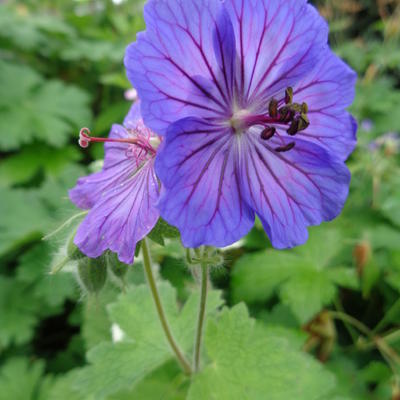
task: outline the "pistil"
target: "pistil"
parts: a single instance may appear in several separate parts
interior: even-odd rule
[[[91,136],[91,131],[87,128],[81,128],[79,136],[79,145],[83,148],[87,148],[91,142],[96,143],[121,143],[129,145],[133,145],[136,146],[147,153],[155,154],[157,152],[154,148],[150,143],[150,138],[142,137],[138,135],[136,137],[120,138],[104,138]]]

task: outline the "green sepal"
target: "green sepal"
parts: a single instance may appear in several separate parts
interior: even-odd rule
[[[128,271],[128,265],[120,261],[116,253],[110,251],[106,253],[106,260],[108,267],[112,272],[115,276],[121,279],[125,276]]]
[[[139,256],[141,247],[142,241],[140,241],[136,244],[135,253],[135,257],[138,257]]]
[[[177,238],[181,235],[180,234],[178,229],[170,225],[164,220],[161,217],[153,229],[148,235],[149,238],[156,243],[162,246],[164,246],[165,242],[164,241],[165,238]]]
[[[67,245],[67,256],[69,260],[74,260],[76,261],[82,259],[86,257],[75,244],[74,241],[76,231],[74,233],[70,238]]]

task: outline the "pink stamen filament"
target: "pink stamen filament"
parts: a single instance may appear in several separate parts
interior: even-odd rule
[[[288,125],[288,123],[280,120],[279,114],[277,118],[272,118],[266,115],[251,115],[246,117],[245,116],[244,122],[245,120],[245,124],[249,127],[256,125],[270,125],[268,124]]]

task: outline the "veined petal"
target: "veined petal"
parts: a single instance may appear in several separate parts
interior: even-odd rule
[[[254,222],[254,214],[242,200],[241,191],[237,167],[238,159],[238,151],[235,136],[231,134],[230,129],[213,125],[201,120],[193,118],[187,118],[172,125],[168,133],[162,149],[156,159],[156,172],[163,184],[163,190],[159,205],[161,215],[166,221],[180,229],[183,244],[188,247],[197,247],[201,245],[212,245],[222,247],[233,243],[238,240],[250,230]]]
[[[224,4],[231,18],[235,32],[237,50],[240,64],[237,68],[237,81],[238,91],[241,95],[242,108],[257,102],[265,108],[265,103],[276,93],[289,86],[293,86],[301,78],[315,65],[323,49],[327,46],[328,34],[328,27],[324,20],[312,6],[308,5],[306,0],[226,0]]]
[[[294,89],[294,94],[296,101],[300,103],[305,102],[308,104],[310,125],[306,130],[299,133],[299,137],[316,143],[325,147],[342,159],[346,159],[353,150],[356,144],[356,135],[357,125],[354,119],[345,109],[353,102],[355,94],[355,85],[357,77],[356,73],[333,53],[328,49],[325,55],[321,56],[321,59],[312,72],[300,81]]]
[[[123,124],[126,128],[130,129],[134,129],[135,128],[137,124],[142,118],[140,111],[140,100],[134,102],[124,120]]]
[[[134,157],[129,156],[130,147],[126,143],[108,142],[104,144],[105,152],[105,156],[102,171],[90,175],[79,179],[75,188],[69,191],[69,197],[76,206],[83,209],[89,209],[93,207],[95,203],[101,199],[105,192],[114,186],[118,186],[129,175],[137,168]],[[109,139],[126,139],[137,136],[149,136],[153,137],[156,135],[143,125],[140,113],[140,102],[136,102],[131,108],[128,114],[124,120],[124,126],[116,124],[113,125],[109,135]]]
[[[226,9],[222,8],[217,17],[217,22],[213,32],[213,38],[214,50],[220,70],[217,77],[222,83],[228,96],[230,102],[234,97],[234,83],[236,68],[236,46],[234,30],[232,23]]]
[[[108,249],[118,254],[120,261],[129,264],[133,262],[136,244],[151,231],[159,217],[159,212],[155,206],[159,196],[159,185],[154,170],[154,160],[150,160],[134,174],[127,174],[124,181],[118,185],[114,185],[109,191],[105,192],[103,197],[95,204],[79,227],[74,241],[83,253],[92,258],[96,258]]]
[[[321,146],[299,139],[294,139],[296,144],[293,149],[285,153],[274,152],[274,148],[283,144],[278,138],[267,142],[263,141],[254,135],[249,137],[244,148],[247,156],[241,166],[241,179],[244,195],[248,203],[255,211],[260,218],[267,233],[274,247],[279,249],[292,247],[303,244],[308,238],[307,226],[316,225],[326,221],[334,219],[340,212],[347,197],[350,179],[350,174],[343,161],[328,152]]]
[[[224,45],[235,39],[227,39],[228,30],[226,25],[218,28],[218,21],[227,23],[226,19],[219,17],[222,9],[222,2],[218,0],[149,0],[145,7],[146,32],[138,34],[136,42],[128,47],[125,58],[125,64],[130,81],[137,90],[142,101],[141,111],[146,125],[159,134],[164,135],[170,123],[189,116],[206,117],[218,117],[225,113],[230,103],[229,96],[223,81],[219,77],[221,56],[216,55],[214,49],[214,33],[216,29],[223,35]]]

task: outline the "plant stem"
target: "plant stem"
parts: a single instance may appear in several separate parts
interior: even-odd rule
[[[330,311],[329,313],[334,319],[338,319],[351,325],[358,329],[359,331],[369,338],[373,337],[372,331],[365,325],[360,321],[345,313],[340,311]]]
[[[144,268],[146,277],[153,299],[159,319],[167,339],[172,349],[175,354],[178,361],[185,374],[189,375],[192,373],[192,369],[175,340],[172,333],[168,322],[165,313],[158,290],[155,279],[153,274],[151,258],[146,237],[142,241],[142,249]]]
[[[199,307],[197,327],[195,341],[194,366],[194,370],[197,371],[199,370],[201,348],[205,315],[206,305],[208,286],[208,266],[205,262],[201,266],[202,271],[201,278],[201,294]]]

